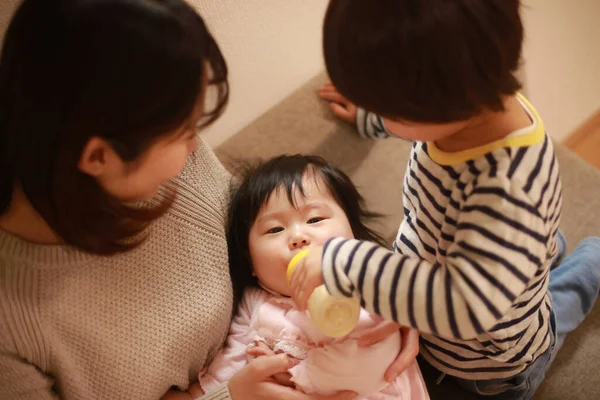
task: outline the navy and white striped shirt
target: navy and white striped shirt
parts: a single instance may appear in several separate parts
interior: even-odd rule
[[[372,243],[338,238],[326,243],[323,259],[323,279],[332,294],[361,297],[365,309],[422,331],[421,351],[424,357],[439,370],[464,379],[493,379],[510,377],[520,372],[547,350],[551,341],[551,300],[547,290],[550,267],[557,252],[556,240],[562,200],[559,170],[551,140],[546,136],[540,116],[524,98],[518,97],[533,122],[531,126],[516,132],[501,140],[478,148],[456,153],[444,153],[432,143],[414,142],[404,181],[404,219],[398,231],[393,253]],[[366,137],[388,137],[381,118],[361,110],[357,122],[359,132]]]

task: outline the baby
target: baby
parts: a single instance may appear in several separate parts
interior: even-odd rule
[[[358,324],[349,335],[336,339],[327,337],[317,331],[308,313],[298,311],[290,296],[291,292],[286,280],[287,265],[293,256],[304,248],[325,243],[331,237],[356,238],[382,243],[382,239],[365,225],[365,221],[378,215],[365,211],[362,197],[347,176],[318,157],[296,155],[276,157],[248,174],[234,195],[230,208],[228,234],[231,275],[239,311],[233,320],[226,345],[217,355],[209,367],[199,375],[199,382],[205,393],[231,378],[233,374],[257,356],[265,354],[284,353],[298,362],[289,371],[288,384],[307,394],[316,395],[328,395],[345,390],[355,391],[360,399],[429,399],[427,391],[416,361],[389,384],[384,378],[384,373],[400,352],[400,334],[396,332],[378,343],[367,347],[359,347],[357,338],[383,321],[362,308]]]

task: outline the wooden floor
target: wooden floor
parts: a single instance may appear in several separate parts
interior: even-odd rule
[[[563,142],[564,145],[579,155],[589,163],[600,169],[600,110],[596,114],[589,119],[577,130],[566,139]]]

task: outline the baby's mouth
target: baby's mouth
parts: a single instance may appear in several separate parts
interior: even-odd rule
[[[288,260],[288,264],[287,265],[289,269],[290,263],[291,265],[295,258],[296,260],[294,264],[296,264],[305,257],[309,250],[310,250],[311,246],[306,246],[299,249],[292,252],[292,257]],[[302,255],[298,257],[299,253],[303,253]]]
[[[306,246],[299,249],[295,250],[294,250],[288,260],[288,265],[294,257],[299,253],[304,251],[310,248],[310,246]]]

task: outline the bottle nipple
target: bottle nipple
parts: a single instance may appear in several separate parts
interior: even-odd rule
[[[289,284],[292,273],[297,264],[307,255],[310,250],[310,248],[306,248],[293,256],[288,265],[287,270],[286,276],[288,284]]]
[[[315,289],[308,299],[308,310],[312,320],[318,330],[325,335],[331,337],[341,337],[350,333],[355,327],[358,322],[360,314],[360,305],[354,299],[330,295],[325,286],[321,285]],[[300,260],[306,256],[310,249],[308,248],[296,254],[289,262],[286,275],[288,284],[294,269]]]

